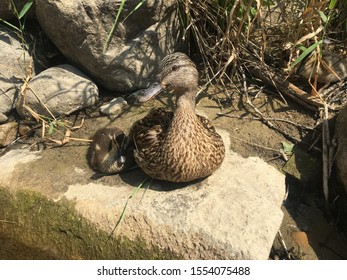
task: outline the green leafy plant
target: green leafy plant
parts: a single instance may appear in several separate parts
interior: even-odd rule
[[[302,51],[302,53],[300,55],[294,62],[291,66],[291,68],[293,68],[298,64],[301,62],[309,55],[320,45],[323,43],[323,40],[320,40],[318,41],[307,48],[303,46],[300,46],[300,48]]]
[[[282,142],[283,150],[283,152],[287,155],[291,155],[293,154],[294,144],[285,142]]]
[[[17,9],[17,8],[13,1],[13,0],[10,1],[11,7],[11,9],[16,18],[18,22],[18,27],[15,25],[7,21],[0,18],[0,22],[2,22],[14,30],[18,35],[22,42],[23,47],[27,48],[28,50],[28,45],[25,39],[25,28],[26,16],[29,10],[33,4],[33,0],[28,0],[26,4],[23,7],[19,13]]]
[[[332,23],[333,19],[338,18],[339,11],[336,9],[338,1],[336,0],[331,0],[327,4],[327,2],[321,4],[316,8],[312,8],[317,4],[313,3],[312,4],[313,7],[308,6],[305,10],[311,9],[316,12],[312,14],[311,18],[307,18],[307,22],[315,22],[317,24],[311,23],[312,29],[315,29],[311,36],[308,34],[303,34],[302,38],[307,38],[307,40],[299,40],[299,42],[308,42],[313,38],[316,40],[307,47],[301,44],[297,44],[299,48],[302,52],[291,65],[292,70],[296,65],[303,61],[304,59],[315,51],[318,53],[317,59],[321,58],[321,53],[324,43],[324,41],[330,28],[332,28]],[[347,9],[347,1],[340,1],[346,3],[341,7],[342,11]],[[346,26],[347,31],[347,20],[344,19]],[[319,17],[315,16],[316,13]]]

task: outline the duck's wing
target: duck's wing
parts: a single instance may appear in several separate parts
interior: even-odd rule
[[[214,151],[213,153],[213,157],[216,162],[222,162],[223,159],[225,154],[225,148],[224,143],[222,138],[217,132],[215,128],[208,119],[202,116],[197,115],[206,132],[209,136],[210,137],[210,141],[209,142]]]
[[[158,108],[153,110],[145,117],[134,124],[131,130],[131,132],[136,148],[139,153],[145,153],[149,150],[156,150],[163,142],[166,136],[167,131],[171,123],[173,116],[173,112],[167,109],[162,108]]]
[[[210,121],[210,120],[200,115],[197,115],[200,121],[200,122],[206,130],[213,134],[213,135],[216,134],[219,136],[220,135],[216,132],[215,128]]]

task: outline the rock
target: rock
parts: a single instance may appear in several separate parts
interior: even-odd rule
[[[31,128],[27,125],[23,124],[19,124],[18,129],[18,133],[21,137],[22,136],[28,137],[34,135],[35,131],[35,130]]]
[[[322,164],[320,159],[312,155],[306,151],[296,146],[293,150],[293,154],[286,163],[282,169],[286,174],[290,175],[299,181],[306,188],[311,189],[322,185],[322,175],[321,168]]]
[[[336,149],[336,153],[335,157],[334,166],[333,166],[338,182],[344,190],[344,191],[347,196],[347,105],[340,111],[336,120],[334,136],[337,145]]]
[[[291,236],[294,242],[298,244],[296,245],[299,245],[301,249],[306,249],[310,247],[307,235],[305,232],[301,231],[295,231],[291,233]]]
[[[140,1],[125,1],[117,26],[110,42],[104,52],[104,47],[109,33],[115,20],[121,1],[117,0],[104,1],[100,0],[79,0],[71,1],[37,0],[36,14],[39,22],[45,32],[65,56],[97,82],[111,91],[128,92],[148,86],[148,79],[160,60],[167,54],[178,48],[179,42],[179,19],[176,8],[177,0],[144,1],[140,8],[131,13]]]
[[[6,122],[8,120],[7,116],[0,112],[0,124]]]
[[[15,140],[17,136],[18,124],[15,122],[11,122],[9,123],[8,123],[0,125],[0,147],[4,147],[9,145],[10,144]]]
[[[106,115],[118,116],[122,111],[123,108],[127,106],[127,103],[124,98],[120,97],[119,97],[112,100],[108,103],[101,106],[100,108],[100,112]]]
[[[281,225],[283,214],[280,208],[285,192],[285,176],[273,167],[258,158],[244,158],[228,149],[230,142],[227,132],[220,131],[227,148],[226,157],[221,167],[207,179],[192,184],[176,184],[153,180],[148,190],[140,190],[135,196],[134,191],[146,177],[138,168],[118,176],[107,176],[97,179],[91,179],[93,172],[87,165],[85,156],[88,146],[78,145],[56,149],[50,149],[43,152],[41,158],[32,156],[33,161],[24,163],[22,159],[29,159],[32,152],[23,150],[12,150],[0,158],[0,185],[11,191],[21,189],[37,191],[52,201],[67,200],[72,201],[75,208],[80,214],[92,222],[99,229],[110,235],[126,205],[126,213],[114,238],[126,237],[132,241],[141,240],[142,248],[156,246],[163,250],[168,250],[177,256],[187,259],[267,259],[275,237]],[[61,235],[71,231],[70,238],[79,238],[78,227],[61,231]],[[89,243],[90,251],[98,250],[98,244]],[[125,251],[126,247],[118,246],[116,250]]]
[[[28,52],[23,48],[22,49],[21,43],[14,33],[10,33],[4,29],[0,27],[0,50],[1,48],[0,57],[0,74],[0,113],[7,115],[13,108],[14,110],[15,101],[21,86],[26,76],[27,69],[29,65],[31,58]]]
[[[27,88],[25,92],[27,105],[37,113],[48,117],[52,117],[45,107],[45,105],[55,117],[62,115],[68,115],[78,110],[94,105],[98,98],[98,88],[91,80],[75,67],[66,64],[47,69],[36,76],[29,82],[29,88]],[[30,117],[29,113],[24,107],[24,100],[23,96],[19,96],[16,108],[19,115],[24,118]]]

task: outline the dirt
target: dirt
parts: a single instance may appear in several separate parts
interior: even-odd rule
[[[287,173],[286,178],[287,195],[282,206],[284,217],[279,233],[276,238],[269,259],[346,259],[347,240],[345,236],[335,223],[334,218],[328,215],[325,206],[325,201],[322,190],[321,173],[321,142],[315,140],[320,139],[320,127],[317,123],[319,119],[319,113],[308,111],[290,100],[284,100],[279,95],[261,92],[249,97],[252,103],[271,124],[266,126],[265,121],[258,120],[259,115],[250,113],[255,110],[236,94],[232,95],[231,107],[222,110],[222,114],[228,116],[220,116],[213,122],[218,126],[228,130],[231,136],[231,148],[245,157],[256,156],[260,157],[283,172],[283,168],[286,164],[286,160],[279,151],[283,148],[283,143],[294,144],[311,160],[310,165],[314,161],[314,169],[318,166],[319,170],[314,170],[304,178],[305,174],[300,175],[306,180],[300,181]],[[204,100],[200,105],[211,108],[208,112],[211,119],[217,114],[219,109],[208,105],[208,101]],[[271,128],[272,124],[279,130]],[[311,178],[312,174],[318,178]]]
[[[307,111],[290,100],[284,100],[278,94],[254,90],[255,94],[250,94],[250,99],[254,105],[270,122],[270,126],[263,122],[259,117],[240,95],[236,87],[219,89],[214,86],[198,98],[197,110],[208,116],[216,127],[227,130],[230,134],[231,142],[231,149],[245,157],[258,156],[282,171],[283,167],[286,163],[285,156],[280,152],[284,144],[295,143],[306,152],[319,135],[319,128],[315,128],[318,117],[317,113]],[[271,259],[346,259],[347,245],[346,239],[336,226],[329,221],[325,212],[321,183],[303,183],[287,175],[287,186],[288,195],[283,204],[284,219],[279,233],[274,242],[273,248],[269,257]],[[84,118],[83,126],[72,132],[72,137],[88,140],[98,128],[110,124],[117,126],[123,130],[128,131],[132,123],[145,115],[151,107],[166,106],[172,106],[172,100],[169,93],[141,106],[135,105],[129,102],[129,106],[125,109],[123,114],[114,119],[99,115],[99,108],[102,103],[109,101],[113,97],[104,95],[99,104],[94,107],[69,118],[73,125],[79,125]],[[39,135],[41,130],[37,129],[34,136],[22,141],[32,143],[34,147],[47,146],[45,153],[49,153],[51,149],[61,149],[61,162],[68,162],[70,157],[78,157],[87,165],[86,153],[90,143],[83,141],[71,141],[63,146],[47,141],[43,144],[34,144],[41,142]],[[310,149],[313,159],[320,160],[319,141],[317,146]],[[77,145],[82,147],[78,150],[80,154],[70,153],[69,148]],[[63,138],[60,134],[54,134],[49,136],[59,141]],[[114,179],[113,175],[102,178],[107,182]],[[276,125],[277,129],[269,127]]]

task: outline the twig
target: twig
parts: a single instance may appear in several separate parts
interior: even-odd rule
[[[243,80],[244,94],[246,98],[246,102],[254,111],[266,125],[275,130],[279,132],[293,141],[296,142],[296,143],[301,141],[301,140],[295,137],[290,135],[284,131],[281,130],[277,127],[270,121],[265,117],[263,115],[259,110],[260,109],[256,108],[249,98],[248,93],[248,89],[247,87],[245,74],[242,67],[240,67],[240,70],[242,74]]]
[[[321,137],[321,133],[319,133],[319,134],[308,149],[307,151],[311,151],[320,139]]]
[[[278,155],[269,159],[266,159],[265,162],[270,162],[274,160],[278,159],[282,157],[282,155]]]
[[[62,145],[66,144],[67,143],[71,140],[74,141],[87,142],[89,143],[93,141],[90,139],[76,138],[70,137],[66,137],[66,141],[62,140],[56,140],[52,138],[48,137],[46,139],[57,144]]]
[[[285,153],[283,149],[280,149],[280,153],[285,161],[287,162],[289,160],[287,155]]]
[[[290,259],[290,257],[287,246],[286,245],[282,234],[280,230],[278,232],[278,239],[282,247],[285,252],[288,259]]]
[[[325,103],[323,116],[323,120],[322,147],[322,151],[323,171],[323,190],[326,201],[327,203],[328,201],[328,194],[329,196],[328,183],[330,170],[329,161],[329,153],[330,137],[328,119],[328,107]]]
[[[51,116],[55,121],[56,119],[56,118],[53,114],[48,107],[35,92],[36,91],[33,91],[28,85],[25,89],[25,91],[28,89],[32,92],[39,102],[46,110]],[[22,106],[27,109],[27,110],[31,112],[36,112],[34,111],[26,104]]]
[[[35,92],[31,89],[29,85],[29,81],[31,80],[33,73],[33,59],[31,59],[27,70],[27,74],[25,80],[24,80],[20,90],[21,95],[22,95],[24,100],[23,103],[23,107],[29,111],[32,115],[34,118],[38,120],[38,114],[28,106],[26,98],[26,92],[28,89],[32,92],[39,102],[47,111],[52,117],[55,121],[56,119],[55,117],[46,105]]]
[[[316,112],[320,108],[324,108],[324,101],[318,96],[311,96],[304,91],[288,81],[283,77],[279,74],[274,71],[264,63],[255,63],[253,58],[254,54],[250,51],[246,50],[244,53],[245,57],[244,62],[245,66],[251,75],[259,79],[264,83],[271,86],[276,88],[278,92],[292,99],[296,102],[308,109]],[[328,104],[329,109],[333,111],[337,111],[341,109],[343,105],[339,104]]]
[[[16,222],[5,220],[0,220],[0,222],[5,223],[16,224]]]

